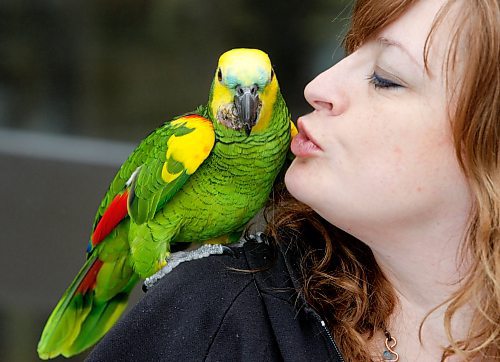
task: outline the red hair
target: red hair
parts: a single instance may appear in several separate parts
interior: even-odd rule
[[[466,360],[477,358],[500,359],[500,350],[500,159],[500,6],[498,0],[468,0],[460,3],[461,10],[456,16],[452,41],[444,67],[450,92],[450,114],[457,157],[473,193],[474,209],[470,216],[470,222],[463,245],[462,255],[472,264],[469,272],[462,281],[463,285],[446,303],[444,325],[450,344],[444,351],[443,360],[452,353]],[[313,211],[284,192],[284,196],[275,201],[274,214],[267,231],[279,242],[296,243],[303,253],[302,261],[303,286],[301,292],[310,305],[324,317],[335,340],[349,361],[371,361],[364,336],[372,337],[377,330],[383,330],[397,303],[394,290],[379,268],[370,249],[366,245],[327,222]],[[344,42],[347,53],[352,53],[368,39],[402,15],[417,0],[359,0],[355,4],[350,28]],[[456,311],[466,304],[474,307],[475,312],[466,339],[456,340],[453,335],[451,321]],[[433,33],[455,2],[450,0],[440,12],[428,36],[423,56],[426,64]],[[459,68],[457,61],[461,49],[467,49],[467,55]]]

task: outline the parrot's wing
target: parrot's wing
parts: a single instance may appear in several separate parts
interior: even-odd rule
[[[135,223],[140,224],[152,218],[158,209],[168,202],[209,155],[215,142],[215,134],[212,122],[208,119],[198,114],[187,114],[166,123],[142,141],[121,167],[104,198],[97,213],[87,250],[88,254],[109,235],[122,220],[129,216]]]
[[[38,354],[44,359],[54,357],[60,354],[71,356],[80,352],[97,342],[118,318],[126,306],[128,295],[138,279],[128,260],[129,252],[128,238],[129,222],[128,215],[135,222],[143,222],[153,217],[157,209],[170,200],[209,155],[215,143],[215,134],[211,121],[199,115],[192,114],[183,116],[165,124],[161,129],[149,136],[134,152],[124,164],[111,186],[101,206],[87,251],[87,261],[52,313],[44,329],[38,347]],[[124,175],[129,178],[122,181]]]
[[[215,142],[215,134],[211,120],[198,115],[188,115],[170,122],[172,131],[166,142],[164,150],[165,157],[152,160],[138,167],[127,182],[128,190],[128,214],[136,224],[141,224],[151,219],[159,208],[169,201],[205,160],[211,152]]]

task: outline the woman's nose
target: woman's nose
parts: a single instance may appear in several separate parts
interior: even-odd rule
[[[326,113],[330,115],[337,116],[343,113],[347,107],[348,103],[348,100],[345,87],[346,85],[343,77],[339,76],[339,67],[340,63],[338,63],[320,74],[305,87],[304,94],[305,98],[310,105],[317,111]]]

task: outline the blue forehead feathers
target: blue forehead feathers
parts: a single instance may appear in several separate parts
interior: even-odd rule
[[[270,76],[269,72],[262,68],[255,69],[244,71],[239,70],[237,74],[230,68],[226,70],[227,73],[223,75],[224,82],[228,88],[234,88],[239,85],[242,86],[250,86],[254,84],[258,85],[260,89],[264,88],[267,84],[269,80]]]

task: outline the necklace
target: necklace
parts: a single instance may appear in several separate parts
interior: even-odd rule
[[[395,337],[392,337],[390,333],[386,330],[384,330],[384,334],[386,338],[385,341],[385,349],[382,355],[384,361],[392,362],[396,362],[399,361],[399,354],[393,349],[397,346],[397,341]]]

